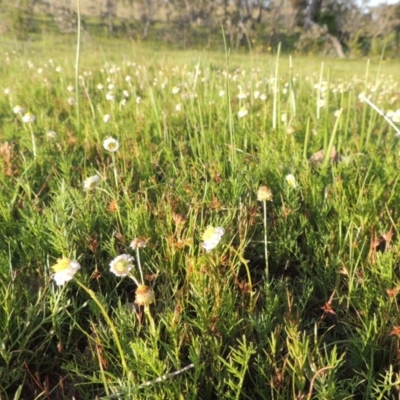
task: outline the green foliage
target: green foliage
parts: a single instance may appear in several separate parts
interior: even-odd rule
[[[398,396],[399,344],[398,299],[400,253],[397,227],[399,223],[399,141],[389,123],[357,96],[362,92],[384,111],[399,109],[398,67],[394,64],[366,65],[359,61],[331,61],[330,68],[313,58],[290,60],[280,57],[160,52],[116,41],[83,44],[79,83],[80,123],[78,128],[74,81],[74,45],[56,40],[48,43],[4,43],[5,62],[0,71],[1,96],[0,195],[0,397],[6,399],[30,398],[179,399],[389,398]],[[59,288],[54,280],[54,266],[61,257],[76,260],[82,267],[72,279]],[[130,276],[118,277],[110,271],[110,261],[125,253],[135,258]],[[216,247],[207,252],[202,243],[208,239],[202,236],[209,226],[224,228]],[[138,283],[155,292],[155,302],[146,306],[138,300]],[[18,104],[37,118],[27,123],[12,110]],[[109,136],[119,140],[119,150],[110,153],[102,143]],[[258,199],[259,186],[268,185],[273,197],[264,203]],[[99,185],[88,188],[87,177],[99,176]],[[147,247],[130,248],[133,239],[147,243]]]

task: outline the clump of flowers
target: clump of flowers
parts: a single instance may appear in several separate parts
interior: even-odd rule
[[[210,225],[206,229],[202,235],[202,239],[203,241],[201,245],[207,252],[209,252],[215,248],[219,243],[221,239],[225,232],[225,229],[222,227],[214,227]]]
[[[104,149],[110,152],[115,152],[118,150],[119,146],[119,142],[118,140],[111,137],[107,137],[103,142],[103,145]]]
[[[132,263],[134,260],[133,256],[127,254],[123,254],[118,256],[112,260],[110,264],[110,271],[116,275],[116,276],[123,277],[129,274],[130,272],[134,267],[133,263]]]
[[[56,282],[57,286],[62,286],[67,282],[73,279],[74,276],[78,271],[81,267],[78,262],[65,257],[66,258],[58,259],[56,264],[51,267],[54,272],[53,276],[52,274],[52,279]]]
[[[84,190],[90,191],[96,189],[98,186],[100,182],[100,177],[97,175],[93,175],[95,176],[88,177],[84,182]]]

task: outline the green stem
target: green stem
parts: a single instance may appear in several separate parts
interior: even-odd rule
[[[37,153],[36,148],[35,137],[32,125],[33,124],[29,123],[29,127],[31,135],[32,145],[32,149],[34,158],[36,161]]]
[[[139,247],[137,247],[136,250],[137,263],[141,278],[141,282],[143,286],[144,284],[144,279],[141,265],[139,251]]]
[[[118,175],[116,167],[115,157],[115,153],[111,153],[112,160],[113,166],[113,168],[115,183],[117,191],[119,189],[118,180]]]
[[[144,306],[144,311],[147,317],[150,324],[151,335],[152,333],[153,337],[155,337],[156,331],[154,320],[152,316],[150,311],[150,307],[147,305]]]
[[[267,230],[267,202],[265,201],[263,201],[263,205],[264,217],[263,221],[264,229],[264,248],[265,252],[266,276],[266,280],[268,284],[269,282],[269,273],[268,254],[268,249]]]
[[[94,292],[82,283],[75,279],[75,281],[82,289],[88,293],[91,298],[95,301],[107,323],[114,337],[115,342],[119,352],[125,376],[128,376],[129,372],[125,357],[115,326],[106,311],[104,307],[96,296]]]
[[[279,62],[281,46],[281,43],[279,43],[277,51],[274,79],[273,96],[273,122],[272,127],[274,131],[277,127],[278,113],[278,103],[279,95],[278,90],[279,84],[278,86],[279,72]]]
[[[80,0],[76,0],[77,18],[77,38],[76,49],[75,72],[75,90],[76,104],[77,122],[77,126],[78,134],[80,131],[80,112],[79,89],[79,76],[80,54],[81,31],[81,21],[80,4]]]

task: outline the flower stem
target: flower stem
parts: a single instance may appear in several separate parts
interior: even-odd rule
[[[143,286],[144,284],[144,279],[141,265],[139,251],[139,247],[136,248],[136,254],[138,267],[140,274],[141,278],[141,282]]]
[[[115,154],[113,153],[111,153],[112,160],[113,166],[114,176],[116,188],[118,190],[119,185],[118,184],[118,175],[115,162]]]
[[[36,159],[37,155],[35,139],[35,137],[32,125],[33,124],[29,123],[29,127],[31,135],[32,144],[32,148],[34,159]]]
[[[80,56],[81,34],[81,19],[80,0],[76,0],[77,22],[77,37],[76,48],[75,71],[75,92],[77,120],[77,130],[80,134],[80,109],[79,86],[79,74]]]
[[[128,376],[129,372],[125,357],[115,326],[106,311],[104,307],[96,296],[94,292],[78,280],[75,279],[75,282],[85,291],[89,294],[89,295],[95,302],[99,308],[112,332],[118,351],[120,355],[121,361],[125,375]]]
[[[147,317],[150,324],[150,327],[151,333],[153,336],[154,337],[156,333],[156,330],[154,320],[152,316],[150,311],[150,307],[147,305],[144,306],[144,311]]]
[[[263,220],[264,230],[264,240],[265,260],[265,265],[266,269],[265,270],[267,283],[269,283],[269,273],[268,254],[268,248],[267,229],[267,202],[263,200],[263,206],[264,216]]]

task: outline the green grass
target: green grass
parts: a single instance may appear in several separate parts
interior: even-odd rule
[[[76,106],[68,103],[70,85],[74,86],[75,44],[56,39],[29,43],[3,41],[0,74],[0,298],[0,399],[110,399],[114,398],[173,399],[339,399],[398,398],[400,381],[398,288],[400,283],[399,224],[399,142],[392,127],[358,96],[363,91],[383,111],[400,109],[399,65],[394,62],[293,58],[291,70],[288,56],[224,54],[208,52],[176,52],[140,47],[131,43],[83,38],[79,93],[79,130]],[[109,263],[121,253],[134,256],[133,278],[153,288],[156,300],[150,307],[133,305],[137,286],[129,276],[121,278],[111,273]],[[79,261],[81,268],[71,281],[59,287],[54,283],[52,266],[63,256]],[[202,248],[203,234],[209,225],[226,230],[217,246],[208,253]],[[17,104],[36,116],[36,121],[26,125],[13,109]],[[119,141],[119,149],[113,154],[103,148],[103,141],[110,136]],[[270,202],[257,201],[257,191],[266,184],[273,194]],[[85,179],[96,174],[101,178],[97,190],[84,190]],[[146,239],[147,246],[136,251],[128,247],[134,238]],[[309,157],[324,148],[320,164],[310,163]],[[328,158],[333,145],[340,155],[335,163]],[[284,178],[290,173],[296,178],[293,186]],[[109,90],[116,96],[113,102],[104,97]],[[248,115],[238,118],[239,109],[247,109]],[[318,99],[324,99],[324,107],[318,108]],[[338,120],[333,113],[341,108]]]

